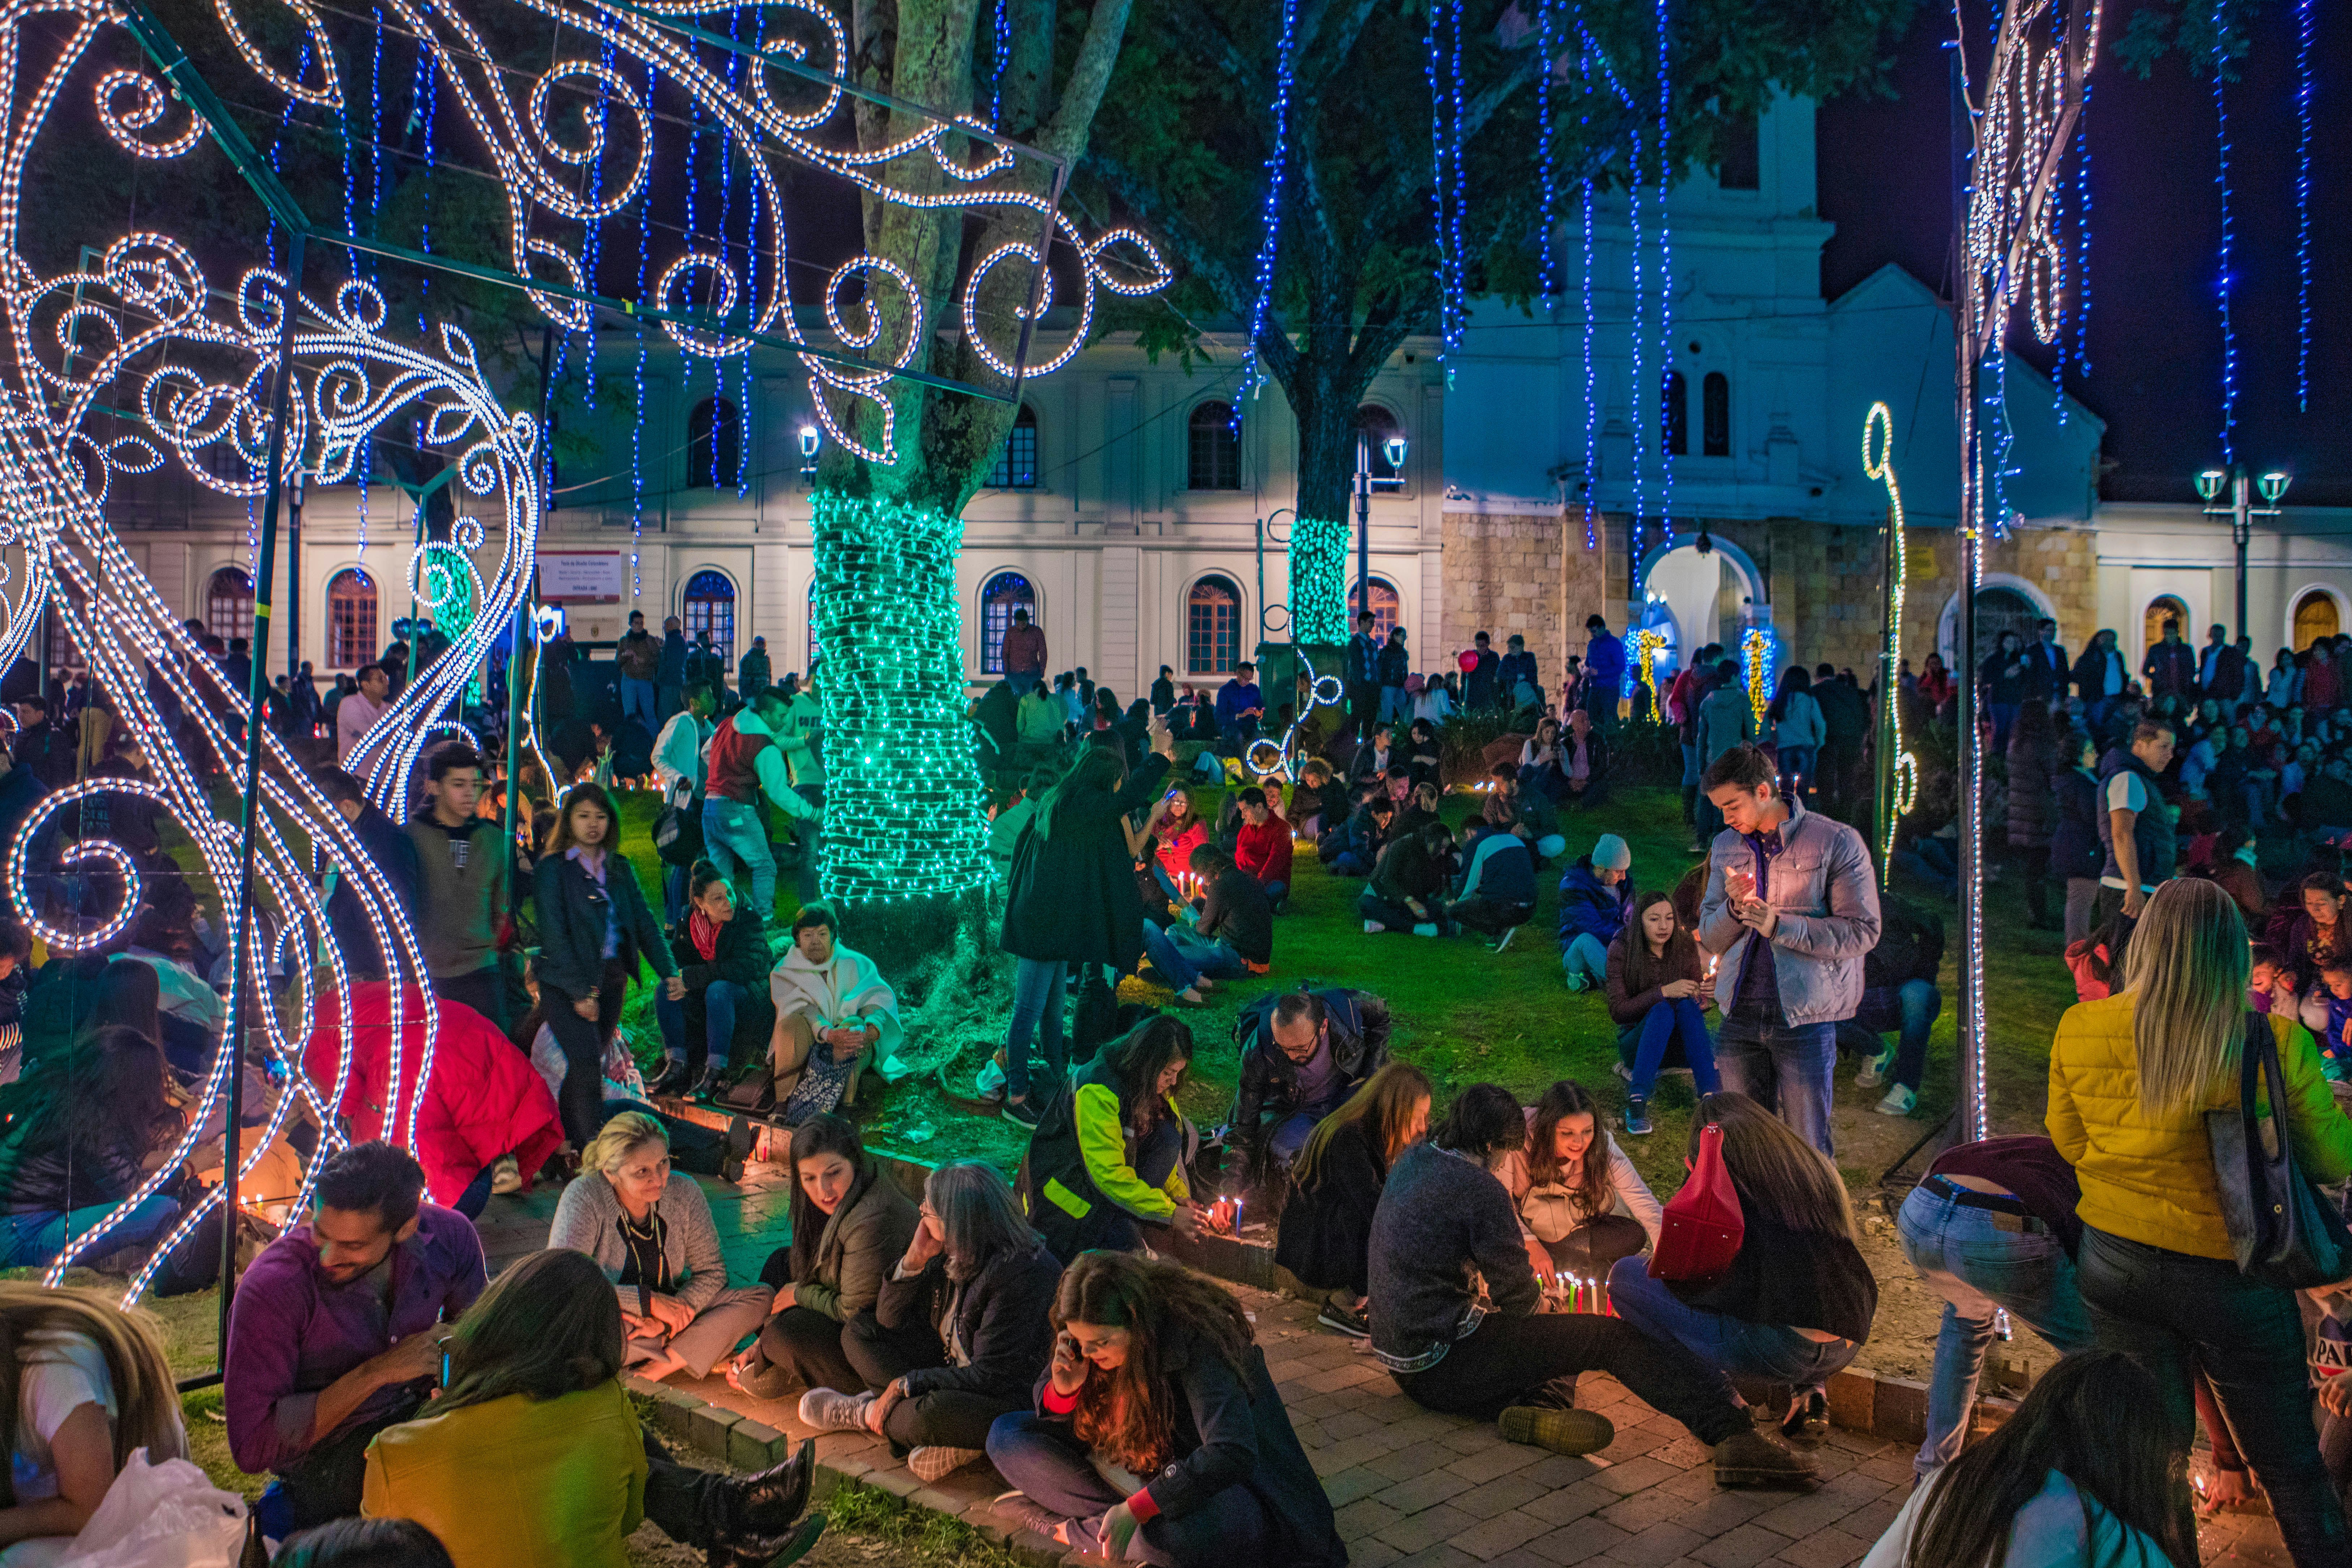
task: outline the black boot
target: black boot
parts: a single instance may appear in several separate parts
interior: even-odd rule
[[[709,1101],[716,1096],[723,1070],[721,1064],[714,1061],[708,1064],[690,1087],[683,1091],[685,1098],[696,1100]]]
[[[805,1556],[813,1548],[828,1522],[823,1513],[811,1514],[786,1534],[772,1538],[747,1536],[709,1549],[706,1561],[709,1568],[787,1568]]]
[[[814,1475],[814,1457],[813,1437],[804,1441],[789,1460],[737,1484],[733,1517],[746,1535],[761,1537],[779,1536],[792,1528],[807,1508]]]
[[[645,1085],[648,1098],[654,1099],[679,1093],[688,1083],[690,1074],[687,1064],[682,1058],[668,1058],[656,1076]]]
[[[740,1184],[743,1176],[746,1160],[754,1142],[754,1134],[744,1117],[737,1116],[730,1119],[725,1136],[719,1174],[721,1179],[730,1184]]]

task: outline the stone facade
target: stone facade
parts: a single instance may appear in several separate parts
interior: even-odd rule
[[[1415,646],[1415,668],[1441,668],[1443,658],[1471,646],[1475,631],[1488,630],[1497,653],[1504,651],[1510,635],[1523,636],[1551,690],[1570,650],[1581,652],[1586,601],[1597,599],[1598,572],[1578,536],[1563,567],[1563,519],[1560,513],[1476,513],[1450,511],[1444,514],[1441,551],[1443,586],[1442,614],[1433,649],[1425,639]],[[1573,630],[1565,626],[1564,610],[1573,614]]]

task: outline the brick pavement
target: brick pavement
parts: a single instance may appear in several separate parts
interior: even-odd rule
[[[1355,1568],[1846,1568],[1858,1561],[1897,1513],[1910,1489],[1912,1446],[1834,1429],[1816,1454],[1824,1483],[1811,1493],[1725,1490],[1714,1485],[1708,1451],[1677,1423],[1653,1411],[1609,1377],[1591,1373],[1580,1381],[1579,1404],[1611,1417],[1615,1442],[1591,1457],[1570,1458],[1503,1442],[1491,1424],[1428,1412],[1414,1405],[1355,1342],[1318,1328],[1309,1304],[1245,1286],[1230,1286],[1245,1305],[1300,1439],[1325,1486]],[[1061,1549],[995,1513],[991,1504],[1005,1485],[984,1462],[926,1486],[880,1440],[860,1432],[820,1436],[817,1452],[826,1470],[963,1521],[1041,1563],[1061,1558]],[[663,1425],[698,1449],[751,1468],[807,1436],[793,1403],[753,1400],[715,1378],[664,1384]],[[789,1185],[780,1166],[754,1163],[740,1188],[705,1180],[731,1275],[754,1279],[770,1252],[786,1240]],[[545,1186],[526,1196],[493,1198],[479,1225],[494,1270],[544,1244],[557,1194]],[[2202,1561],[2218,1568],[2289,1568],[2268,1517],[2225,1515],[2203,1523]]]

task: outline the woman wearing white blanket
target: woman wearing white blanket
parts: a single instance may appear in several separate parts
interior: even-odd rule
[[[771,994],[778,1014],[771,1048],[781,1119],[789,1126],[856,1102],[859,1077],[869,1064],[888,1058],[902,1037],[897,997],[870,958],[841,943],[835,912],[822,904],[804,907],[792,923],[793,944],[771,973]]]

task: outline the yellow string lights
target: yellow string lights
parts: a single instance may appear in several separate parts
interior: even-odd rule
[[[1916,758],[1907,748],[1903,732],[1899,680],[1907,568],[1905,512],[1892,451],[1892,417],[1887,404],[1875,402],[1867,413],[1863,442],[1863,459],[1866,476],[1883,482],[1888,498],[1891,557],[1887,592],[1887,643],[1880,685],[1881,731],[1892,751],[1893,792],[1885,821],[1880,824],[1883,877],[1890,874],[1895,821],[1916,806],[1918,778]]]

